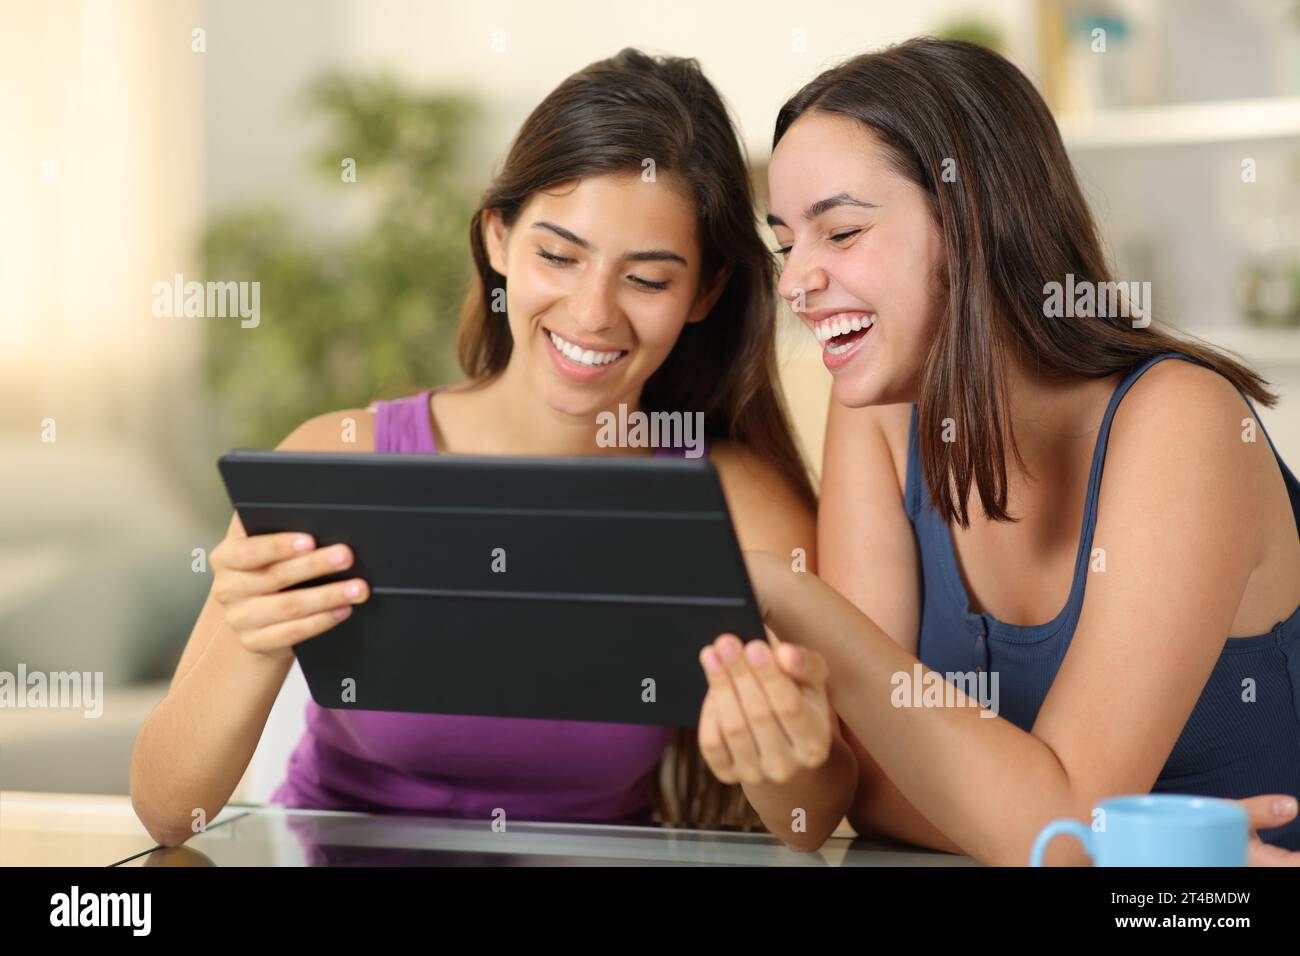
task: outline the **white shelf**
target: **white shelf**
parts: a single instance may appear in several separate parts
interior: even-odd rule
[[[1300,97],[1270,98],[1200,102],[1102,111],[1087,114],[1059,116],[1057,122],[1068,149],[1086,151],[1240,142],[1300,137]]]

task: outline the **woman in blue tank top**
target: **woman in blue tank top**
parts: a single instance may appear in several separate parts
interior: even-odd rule
[[[1054,817],[1087,818],[1097,801],[1118,794],[1163,791],[1251,799],[1252,862],[1297,862],[1300,837],[1293,796],[1300,792],[1300,487],[1273,448],[1251,401],[1272,405],[1276,398],[1257,374],[1202,344],[1184,341],[1151,324],[1150,283],[1116,284],[1051,114],[1029,81],[1000,55],[966,43],[918,40],[851,60],[813,80],[779,112],[769,176],[772,225],[784,260],[781,293],[821,342],[834,381],[819,520],[820,577],[792,573],[787,561],[751,555],[751,573],[775,633],[826,656],[832,699],[862,768],[850,821],[861,831],[968,853],[985,862],[1025,864],[1035,835]],[[1048,861],[1085,860],[1076,845],[1058,840]]]

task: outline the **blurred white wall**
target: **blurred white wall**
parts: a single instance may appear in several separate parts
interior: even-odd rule
[[[269,195],[294,204],[298,213],[324,230],[338,227],[337,209],[323,211],[300,161],[301,150],[311,141],[311,130],[292,106],[306,80],[324,68],[388,71],[424,87],[464,91],[481,99],[487,111],[480,138],[485,173],[502,158],[516,129],[547,92],[571,73],[626,46],[696,58],[732,107],[752,159],[765,161],[777,108],[804,83],[840,58],[933,30],[959,16],[975,14],[1002,27],[1019,66],[1034,71],[1032,0],[918,0],[909,3],[814,0],[794,6],[779,0],[748,0],[736,3],[700,3],[695,0],[639,0],[633,3],[579,2],[540,4],[511,0],[478,3],[410,0],[285,0],[271,5],[252,0],[225,0],[205,5],[211,40],[207,60],[208,202],[213,207]]]
[[[1014,56],[1022,60],[1032,48],[1032,0],[919,0],[879,3],[815,0],[794,4],[781,0],[748,0],[742,3],[702,3],[679,0],[640,0],[634,3],[579,2],[544,5],[516,0],[476,3],[422,3],[417,0],[346,3],[348,47],[359,64],[396,64],[413,77],[437,84],[463,85],[469,77],[484,96],[509,106],[503,115],[507,137],[542,96],[572,71],[629,45],[697,59],[735,110],[743,136],[756,158],[764,158],[778,107],[805,82],[841,58],[936,29],[957,16],[975,14],[1004,28]]]

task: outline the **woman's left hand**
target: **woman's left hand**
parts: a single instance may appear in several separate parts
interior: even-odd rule
[[[724,634],[701,650],[700,659],[710,686],[700,715],[699,740],[701,752],[714,775],[724,783],[786,783],[800,770],[819,767],[828,759],[832,742],[831,712],[826,689],[827,665],[818,652],[783,642],[774,647],[758,639],[744,646],[735,635]]]

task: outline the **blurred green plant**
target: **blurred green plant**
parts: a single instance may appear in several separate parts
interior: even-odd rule
[[[1005,54],[1005,41],[1000,28],[994,21],[972,14],[950,19],[933,32],[939,39],[961,40],[985,46],[997,52]]]
[[[272,448],[304,420],[334,409],[363,407],[375,398],[457,377],[453,329],[470,272],[466,230],[477,196],[465,173],[471,124],[478,112],[475,103],[459,95],[414,93],[390,77],[353,77],[331,73],[311,83],[303,100],[311,114],[324,116],[328,132],[311,165],[336,190],[361,190],[373,214],[363,229],[334,238],[320,236],[276,205],[246,208],[210,221],[200,241],[205,277],[260,282],[260,324],[253,329],[220,320],[208,323],[205,370],[225,437],[239,447]],[[344,181],[346,159],[355,160],[355,182]]]

